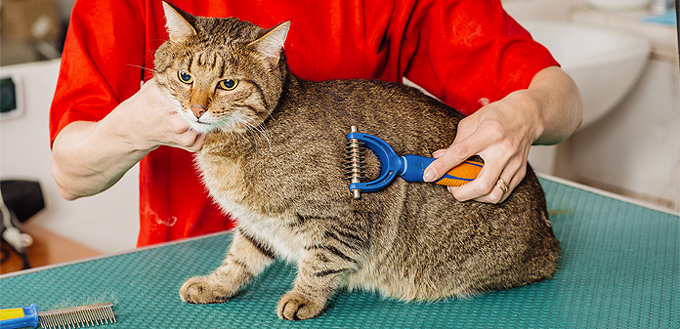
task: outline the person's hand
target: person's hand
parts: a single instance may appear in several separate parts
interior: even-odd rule
[[[187,121],[178,114],[169,100],[161,91],[155,81],[151,79],[144,84],[139,92],[121,104],[104,119],[118,134],[118,138],[125,140],[137,149],[150,151],[162,145],[180,148],[193,152],[200,150],[206,137],[191,129]]]
[[[473,114],[463,119],[459,123],[456,136],[451,146],[446,149],[435,151],[432,155],[437,158],[427,169],[424,176],[427,181],[432,181],[440,177],[449,170],[473,155],[479,155],[485,162],[484,166],[477,179],[461,186],[448,188],[456,199],[462,201],[473,199],[481,202],[498,203],[505,200],[526,175],[528,154],[532,144],[542,132],[535,110],[531,108],[533,104],[522,93],[527,91],[518,91],[497,102],[486,105]]]
[[[189,128],[189,124],[178,113],[168,99],[160,90],[154,80],[150,80],[132,97],[120,104],[103,119],[97,122],[89,121],[75,121],[63,128],[53,143],[52,162],[52,173],[61,195],[66,199],[71,200],[99,193],[107,189],[117,182],[125,173],[150,152],[162,145],[180,148],[193,152],[200,150],[206,137]]]
[[[424,176],[424,181],[434,181],[451,169],[473,155],[478,155],[486,162],[477,179],[459,187],[448,187],[450,191],[456,199],[463,201],[472,199],[483,202],[498,203],[505,200],[526,175],[529,151],[532,144],[552,145],[560,142],[570,136],[580,124],[582,119],[583,106],[579,90],[574,81],[560,67],[552,66],[539,71],[533,78],[528,88],[511,93],[501,100],[486,105],[459,122],[456,136],[451,146],[444,150],[434,151],[433,156],[437,157],[426,170]]]

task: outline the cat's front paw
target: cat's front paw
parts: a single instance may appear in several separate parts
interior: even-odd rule
[[[303,320],[312,318],[318,316],[325,309],[326,300],[314,300],[293,291],[289,292],[280,299],[277,309],[277,313],[280,318],[286,320]]]
[[[234,293],[230,289],[226,289],[224,285],[209,277],[193,277],[185,282],[180,289],[180,297],[184,302],[196,304],[204,304],[221,303],[227,300]]]

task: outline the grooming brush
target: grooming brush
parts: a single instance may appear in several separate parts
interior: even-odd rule
[[[410,154],[399,156],[387,142],[375,136],[358,132],[357,126],[351,126],[351,132],[347,134],[345,172],[346,179],[350,181],[349,189],[353,195],[354,199],[360,199],[361,193],[368,193],[378,191],[384,188],[398,175],[408,182],[424,182],[423,177],[424,171],[435,158]],[[473,180],[477,177],[483,166],[482,162],[467,160],[449,171],[434,183],[447,186],[460,186]],[[381,168],[379,177],[373,181],[367,182],[365,156],[366,148],[372,151],[379,159]]]
[[[49,311],[43,312],[38,312],[35,304],[25,307],[0,310],[0,329],[10,329],[30,327],[35,328],[39,326],[43,328],[77,328],[93,326],[104,324],[115,323],[116,319],[112,309],[113,303],[103,303]]]

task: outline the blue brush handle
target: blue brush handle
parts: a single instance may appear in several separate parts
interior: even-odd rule
[[[436,159],[434,158],[410,154],[406,154],[408,155],[401,156],[401,166],[400,170],[397,174],[405,180],[409,182],[424,182],[423,177],[425,169]]]
[[[451,169],[440,178],[433,182],[440,185],[451,186],[460,186],[475,179],[483,167],[483,163],[476,161],[467,160],[458,166]],[[434,158],[410,154],[408,154],[401,157],[402,167],[398,173],[403,179],[409,182],[423,182],[424,170],[436,159]]]
[[[29,327],[36,328],[39,326],[39,320],[37,308],[35,304],[31,304],[29,307],[25,307],[12,309],[6,309],[0,310],[0,318],[4,320],[0,320],[0,329],[13,329]]]

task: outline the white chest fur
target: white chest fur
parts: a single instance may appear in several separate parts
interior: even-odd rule
[[[271,247],[275,252],[277,256],[288,262],[297,263],[301,257],[303,246],[299,236],[294,235],[289,225],[282,218],[275,218],[257,215],[237,204],[231,204],[226,210],[237,218],[239,228],[244,230],[250,236]]]
[[[212,157],[207,152],[200,155],[197,159],[203,174],[203,179],[212,196],[225,211],[233,215],[238,220],[238,226],[250,236],[271,247],[276,254],[287,261],[296,263],[300,259],[303,245],[300,241],[300,237],[293,234],[285,219],[265,216],[254,213],[235,200],[241,200],[244,193],[248,193],[238,182],[243,181],[243,175],[237,164],[218,157]]]

